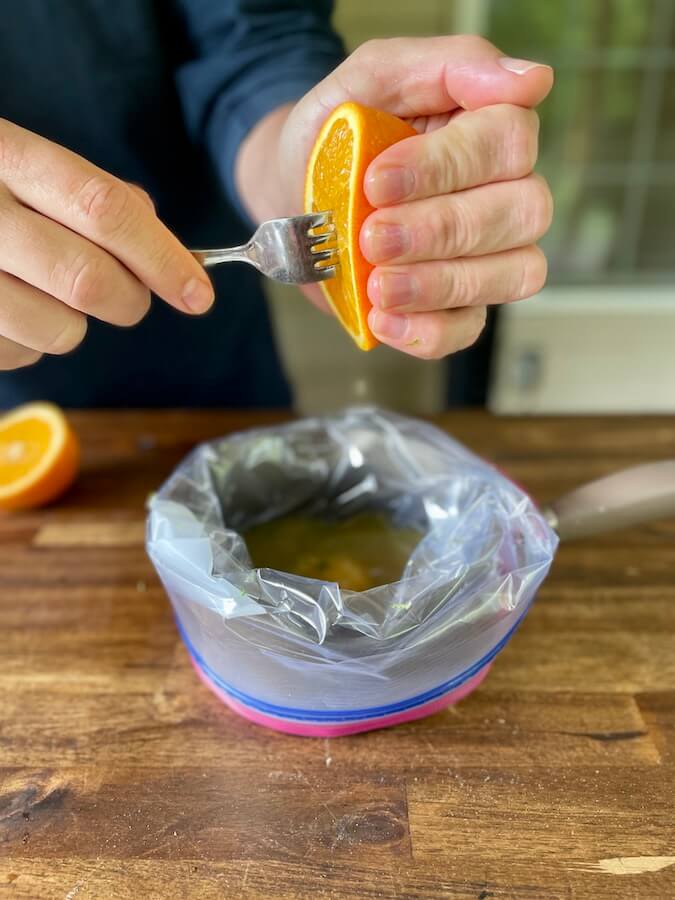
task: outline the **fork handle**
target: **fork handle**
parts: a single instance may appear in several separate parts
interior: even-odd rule
[[[203,250],[192,250],[191,253],[200,264],[206,268],[214,266],[222,263],[233,262],[245,262],[259,269],[259,264],[253,253],[254,249],[250,243],[232,248],[227,248]]]

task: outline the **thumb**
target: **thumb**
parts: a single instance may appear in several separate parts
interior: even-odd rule
[[[445,85],[449,96],[457,100],[457,107],[472,110],[487,106],[505,103],[525,107],[534,107],[543,101],[552,88],[554,77],[552,68],[548,65],[528,60],[506,57],[489,44],[492,54],[467,58],[463,65],[452,65],[447,68],[445,74]]]
[[[508,58],[489,41],[475,35],[459,35],[428,38],[399,38],[369,42],[361,46],[337,70],[318,86],[324,108],[330,109],[347,99],[386,110],[405,119],[451,112],[457,108],[476,109],[483,106],[504,103],[528,107],[535,106],[545,98],[553,85],[553,72],[550,66],[530,61]]]

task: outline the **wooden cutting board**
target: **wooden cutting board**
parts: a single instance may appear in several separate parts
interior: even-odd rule
[[[76,487],[54,508],[0,519],[0,887],[8,897],[43,898],[438,898],[663,898],[675,895],[675,521],[563,547],[527,621],[497,662],[483,687],[457,707],[420,723],[335,741],[292,738],[259,729],[227,712],[195,678],[178,637],[167,601],[143,550],[144,501],[194,443],[241,427],[280,420],[280,415],[181,412],[81,413],[72,416],[84,445],[84,469]],[[675,425],[669,419],[496,420],[480,412],[444,416],[440,424],[530,489],[540,503],[590,478],[649,459],[675,457]]]

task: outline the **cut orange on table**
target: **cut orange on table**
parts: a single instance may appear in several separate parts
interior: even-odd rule
[[[20,407],[0,417],[0,509],[28,509],[46,504],[55,499],[68,488],[76,476],[79,469],[79,442],[63,413],[58,407],[48,403],[32,403]]]
[[[373,268],[362,256],[359,245],[359,235],[364,221],[373,210],[365,196],[363,185],[366,169],[379,154],[393,144],[416,133],[412,126],[391,114],[363,106],[349,101],[336,108],[324,124],[317,138],[308,162],[305,191],[305,213],[332,211],[335,225],[338,266],[335,277],[319,284],[336,316],[361,349],[368,350],[376,346],[377,341],[368,327],[367,317],[371,306],[367,294],[368,277]]]

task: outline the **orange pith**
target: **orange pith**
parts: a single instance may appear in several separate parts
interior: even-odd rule
[[[348,102],[336,108],[324,124],[317,138],[308,163],[305,192],[305,212],[332,211],[335,225],[338,266],[336,276],[320,284],[322,290],[340,322],[361,349],[370,350],[378,343],[369,328],[367,320],[370,304],[367,294],[368,277],[373,268],[360,253],[359,240],[362,225],[373,209],[366,199],[363,187],[365,173],[371,162],[387,147],[416,133],[408,123],[384,112]]]
[[[54,500],[72,483],[79,469],[79,443],[63,414],[57,407],[47,403],[32,403],[18,408],[0,417],[0,509],[24,509],[36,507]]]

